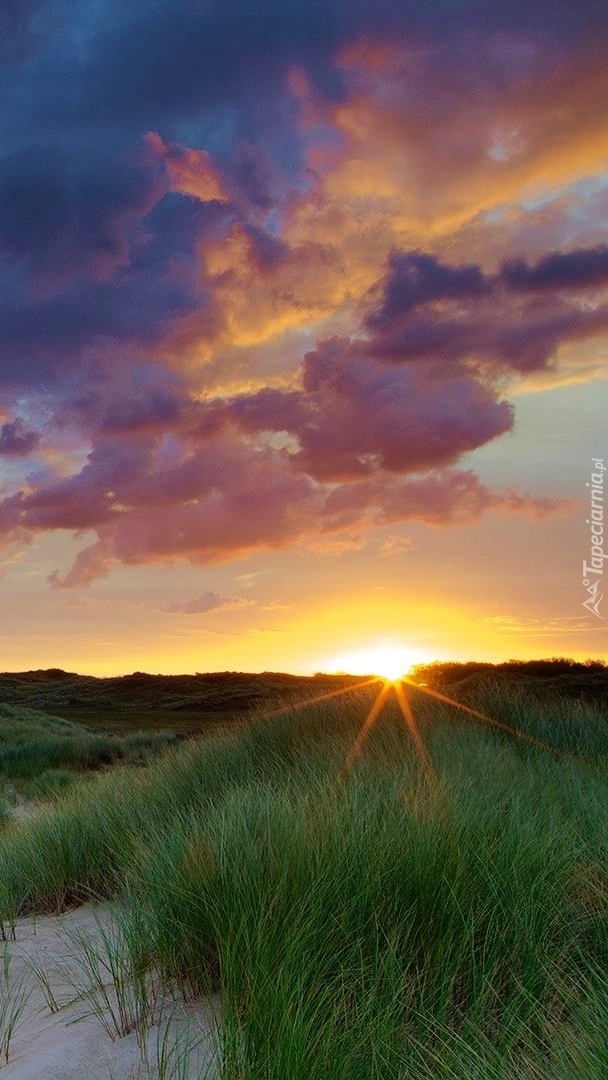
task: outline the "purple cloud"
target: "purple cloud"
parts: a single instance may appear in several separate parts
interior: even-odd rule
[[[24,456],[36,449],[40,442],[40,434],[27,426],[19,417],[13,421],[5,423],[0,427],[0,455],[11,456]]]
[[[372,305],[366,313],[366,323],[376,355],[391,362],[438,361],[455,365],[462,360],[482,366],[488,363],[523,372],[544,368],[562,342],[590,337],[608,327],[608,303],[582,308],[577,299],[562,295],[562,290],[577,290],[608,282],[608,259],[602,248],[553,253],[531,268],[523,259],[503,263],[497,274],[483,273],[478,266],[452,267],[440,263],[436,258],[418,253],[390,256],[387,274],[371,294]],[[360,349],[370,349],[368,341]]]
[[[608,245],[598,245],[592,248],[549,253],[531,267],[524,259],[509,260],[503,263],[500,269],[500,279],[508,288],[517,292],[555,291],[563,289],[578,290],[608,285]]]
[[[452,267],[441,263],[435,256],[422,252],[404,253],[394,252],[389,256],[389,268],[384,284],[381,306],[368,317],[368,326],[371,330],[380,329],[387,323],[419,306],[435,301],[469,299],[487,295],[490,290],[489,283],[480,268],[474,265]]]

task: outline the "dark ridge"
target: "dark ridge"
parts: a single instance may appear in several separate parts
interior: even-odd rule
[[[533,695],[559,694],[592,703],[608,711],[608,667],[604,661],[594,659],[581,662],[565,658],[556,658],[526,661],[512,660],[498,664],[471,661],[462,663],[452,662],[417,665],[412,674],[414,680],[435,689],[442,690],[452,696],[466,695],[491,683],[508,693],[511,688],[524,687]]]
[[[240,672],[217,672],[173,675],[152,674],[138,671],[128,675],[105,678],[76,674],[55,669],[0,674],[0,702],[34,709],[110,731],[118,729],[165,728],[189,733],[249,718],[259,712],[312,698],[337,689],[356,687],[366,680],[362,677],[339,675],[298,676],[286,673],[270,672],[251,674]]]

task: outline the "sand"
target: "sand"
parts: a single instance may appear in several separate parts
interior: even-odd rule
[[[16,822],[21,822],[28,821],[38,814],[43,804],[39,801],[26,799],[18,793],[11,781],[5,783],[4,789],[5,793],[9,800],[6,805],[10,817]]]
[[[69,935],[84,933],[90,942],[100,943],[100,926],[110,927],[112,918],[111,908],[89,904],[59,916],[49,916],[17,920],[15,940],[2,945],[10,959],[9,989],[12,995],[22,982],[28,995],[26,1007],[19,1020],[10,1048],[9,1062],[0,1066],[0,1080],[154,1080],[159,1077],[200,1078],[216,1076],[219,1002],[210,998],[187,1003],[164,998],[160,1003],[160,1019],[148,1030],[143,1056],[134,1033],[111,1040],[86,1000],[78,1000],[71,978],[81,987],[87,980],[73,955],[74,947]],[[60,1008],[51,1013],[38,977],[31,970],[32,962],[40,965],[47,975]],[[164,1048],[171,1060],[165,1073],[159,1066]]]

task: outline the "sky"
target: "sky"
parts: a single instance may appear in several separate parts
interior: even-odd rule
[[[601,499],[607,465],[608,257],[608,8],[603,0],[435,0],[122,0],[0,0],[0,670],[55,667],[101,675],[129,672],[370,670],[375,655],[400,649],[405,661],[605,656],[607,646]]]

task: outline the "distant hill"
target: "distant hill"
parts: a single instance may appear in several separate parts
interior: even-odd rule
[[[318,674],[310,677],[271,672],[258,674],[223,672],[176,675],[159,675],[140,672],[114,678],[97,678],[52,668],[14,673],[0,673],[0,703],[37,710],[108,732],[169,729],[178,733],[201,732],[248,719],[261,712],[280,708],[350,687],[355,689],[367,680],[364,676]],[[554,693],[592,702],[608,713],[608,667],[599,661],[583,663],[557,658],[537,661],[511,661],[495,665],[478,662],[420,664],[412,674],[415,680],[464,700],[489,682],[502,687],[508,695],[510,687],[526,687],[531,693],[543,696]]]
[[[254,713],[325,694],[351,686],[355,688],[366,680],[362,677],[323,675],[305,677],[273,672],[250,674],[235,672],[200,673],[188,675],[156,675],[139,672],[114,678],[97,678],[54,669],[0,674],[0,702],[27,707],[110,730],[119,728],[170,727],[174,730],[195,731],[236,719],[249,717]]]
[[[543,660],[521,661],[509,661],[498,664],[475,662],[455,663],[437,663],[417,666],[412,674],[414,679],[432,688],[445,691],[451,696],[465,698],[490,682],[503,688],[507,694],[511,686],[525,686],[530,693],[545,696],[550,692],[591,702],[608,712],[608,667],[601,661],[579,662],[565,658],[553,658]]]

